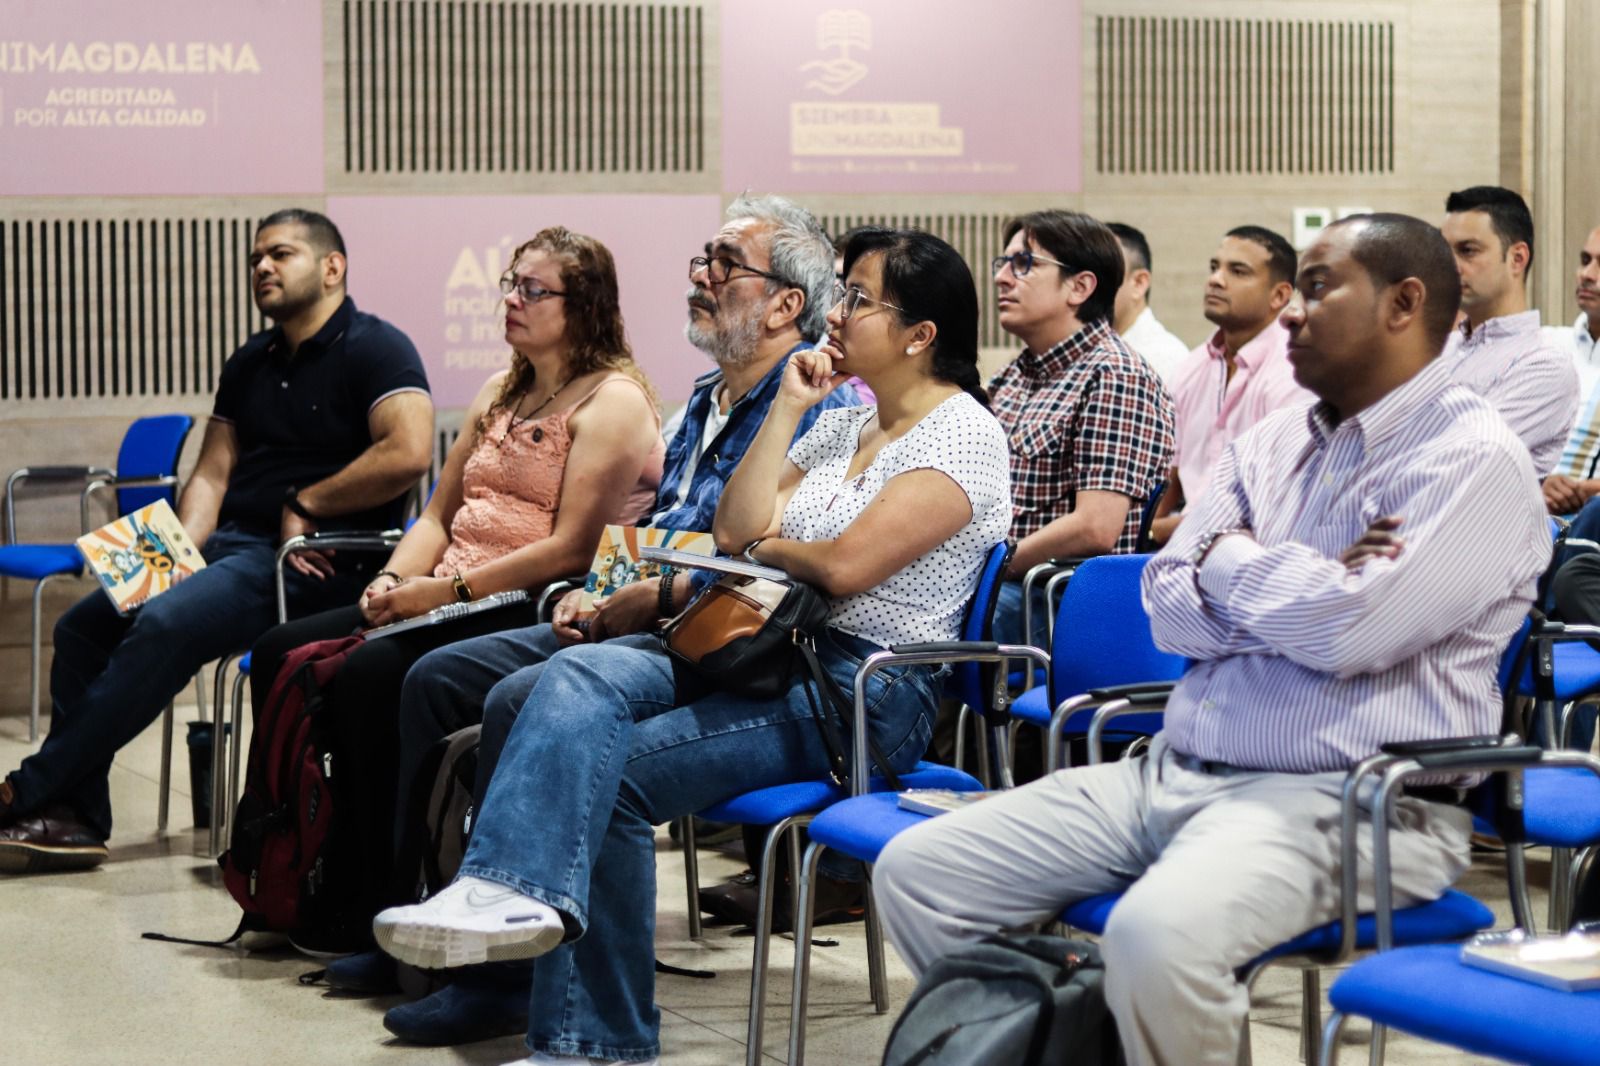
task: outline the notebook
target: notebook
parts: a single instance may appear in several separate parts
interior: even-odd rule
[[[1520,930],[1508,932],[1485,934],[1474,938],[1462,946],[1460,956],[1465,964],[1565,991],[1580,991],[1600,988],[1600,932],[1575,931],[1562,936],[1531,936]]]
[[[912,789],[898,794],[898,805],[901,809],[932,816],[964,808],[998,793],[994,791],[958,791],[947,789]]]
[[[171,587],[175,581],[204,569],[205,561],[166,500],[161,499],[76,539],[77,547],[120,615],[126,615]]]
[[[662,564],[645,557],[650,549],[660,548],[669,549],[696,558],[710,555],[716,550],[711,533],[640,527],[608,525],[604,531],[586,579],[580,604],[580,612],[592,612],[598,602],[613,594],[619,589],[637,581],[661,576]]]
[[[435,608],[423,614],[365,631],[364,636],[369,640],[390,636],[423,627],[435,625],[530,600],[530,594],[524,590],[511,590],[490,594],[472,601],[452,603]]]
[[[681,568],[702,569],[721,573],[786,582],[790,577],[784,570],[725,556],[703,556],[661,548],[645,548],[642,554],[647,561],[660,565]]]

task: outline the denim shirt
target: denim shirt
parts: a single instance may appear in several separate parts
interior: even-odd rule
[[[724,375],[718,368],[697,379],[678,432],[669,444],[657,496],[658,508],[645,524],[655,527],[709,532],[723,488],[754,439],[778,391],[789,356],[814,345],[802,341],[773,366],[753,388],[731,406],[727,422],[695,466],[687,495],[681,506],[677,502],[680,485],[694,448],[699,444]],[[807,433],[823,410],[861,404],[852,386],[842,385],[803,415],[795,435],[796,440]]]

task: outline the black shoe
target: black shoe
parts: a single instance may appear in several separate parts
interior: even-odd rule
[[[753,871],[747,870],[728,881],[698,892],[701,909],[725,924],[736,924],[755,928],[759,900],[757,878]],[[814,887],[814,926],[848,923],[864,919],[864,885],[859,882],[846,882],[818,874]],[[773,931],[779,933],[791,932],[793,927],[790,909],[791,888],[786,881],[774,887]]]
[[[83,870],[95,867],[104,861],[108,853],[104,838],[85,825],[71,809],[63,805],[55,805],[36,815],[10,813],[0,832],[0,873],[30,873]]]

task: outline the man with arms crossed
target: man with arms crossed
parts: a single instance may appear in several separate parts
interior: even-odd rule
[[[1241,226],[1229,231],[1212,259],[1204,299],[1204,316],[1219,327],[1207,342],[1190,353],[1169,381],[1176,413],[1175,458],[1151,533],[1157,544],[1167,542],[1181,520],[1180,512],[1206,489],[1214,467],[1226,445],[1274,410],[1309,401],[1313,397],[1296,383],[1287,356],[1287,331],[1277,318],[1292,296],[1297,256],[1284,237],[1261,226]]]
[[[284,540],[315,530],[389,528],[399,523],[403,495],[428,468],[433,410],[421,361],[407,336],[380,319],[358,311],[345,292],[346,258],[342,238],[328,218],[310,211],[289,208],[265,218],[256,232],[249,272],[256,305],[276,326],[250,338],[225,364],[197,464],[179,500],[178,517],[209,565],[125,619],[98,589],[66,612],[55,629],[50,732],[41,748],[0,784],[0,872],[80,869],[103,861],[112,823],[108,778],[113,755],[151,723],[204,663],[246,648],[276,621],[275,551]],[[353,602],[366,580],[315,553],[295,557],[287,591],[296,613]]]
[[[1385,743],[1498,732],[1501,718],[1496,664],[1527,611],[1550,548],[1542,502],[1526,449],[1482,398],[1454,384],[1439,356],[1456,313],[1460,287],[1448,247],[1433,227],[1407,216],[1380,214],[1343,220],[1326,229],[1301,260],[1296,295],[1284,313],[1297,379],[1322,402],[1270,416],[1225,451],[1211,487],[1143,577],[1156,643],[1194,661],[1166,705],[1165,727],[1143,757],[1066,771],[913,827],[884,850],[875,878],[886,930],[914,971],[988,933],[1050,921],[1069,901],[1123,891],[1103,936],[1107,995],[1130,1064],[1235,1064],[1250,1000],[1234,970],[1267,949],[1336,916],[1340,794],[1347,770]],[[1398,900],[1435,899],[1468,865],[1469,815],[1432,791],[1400,798],[1390,839]]]

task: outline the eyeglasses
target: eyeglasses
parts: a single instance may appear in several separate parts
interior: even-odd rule
[[[520,279],[508,273],[499,280],[499,288],[503,295],[509,296],[516,292],[524,304],[532,304],[547,297],[567,295],[562,291],[543,288],[534,279]]]
[[[998,275],[1009,264],[1015,277],[1020,278],[1028,275],[1036,262],[1049,264],[1058,266],[1065,272],[1073,269],[1069,264],[1041,255],[1030,250],[1025,250],[994,258],[991,265],[993,274]]]
[[[837,283],[834,287],[835,306],[840,308],[842,321],[849,321],[863,301],[907,313],[897,305],[868,297],[861,288]]]
[[[725,256],[712,257],[698,256],[691,258],[689,274],[691,280],[697,271],[705,270],[708,280],[711,284],[720,285],[729,281],[734,269],[746,271],[745,277],[759,277],[779,282],[783,286],[791,288],[801,288],[780,275],[755,268]]]

